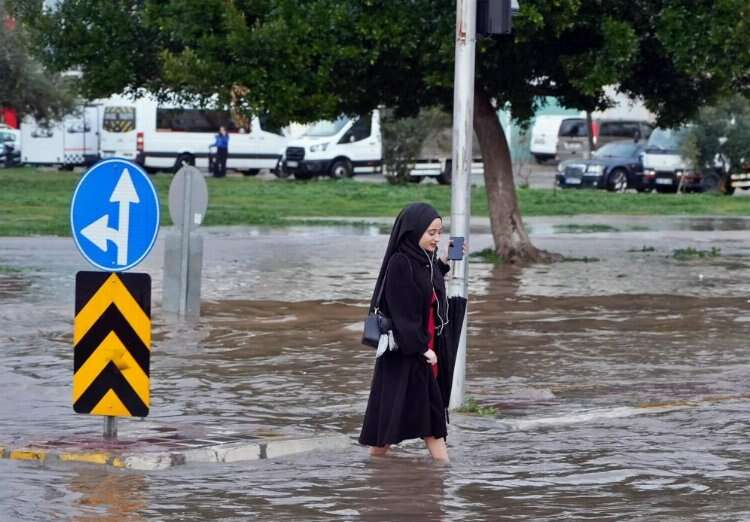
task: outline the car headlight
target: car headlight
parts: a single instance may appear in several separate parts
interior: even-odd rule
[[[601,174],[603,170],[603,166],[601,165],[588,165],[586,169],[586,172],[592,174]]]
[[[318,144],[312,145],[310,147],[310,152],[315,152],[322,151],[320,152],[326,151],[329,145],[329,143],[322,143]]]
[[[644,172],[644,176],[651,177],[655,176],[656,175],[656,171],[653,169],[645,169]]]
[[[676,170],[675,173],[676,176],[679,177],[683,176],[684,172],[684,171],[680,169],[681,170]]]

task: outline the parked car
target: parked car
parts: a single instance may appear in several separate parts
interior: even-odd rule
[[[0,165],[7,167],[20,164],[21,149],[20,140],[20,134],[18,130],[7,128],[2,128],[0,131]]]
[[[637,120],[625,120],[597,119],[592,121],[593,144],[595,150],[611,142],[625,140],[646,141],[653,130],[653,125],[647,121]],[[577,158],[587,158],[589,151],[588,129],[586,119],[581,117],[563,119],[560,125],[557,148],[557,158],[561,161]]]
[[[658,192],[677,192],[680,185],[684,191],[703,191],[703,175],[682,152],[682,146],[688,134],[688,127],[670,128],[672,129],[657,128],[651,135],[646,146],[643,162],[644,168],[644,177],[650,181]]]
[[[620,141],[606,144],[592,154],[592,158],[588,160],[574,159],[561,162],[558,167],[557,184],[562,188],[581,188],[585,187],[606,189],[610,191],[622,192],[630,188],[640,192],[649,191],[653,188],[652,182],[643,178],[643,165],[642,161],[645,145],[631,141]]]
[[[529,147],[531,153],[539,164],[556,157],[559,131],[562,121],[568,117],[562,115],[541,115],[535,118],[531,131]]]

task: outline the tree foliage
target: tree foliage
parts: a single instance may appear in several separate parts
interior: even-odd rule
[[[374,1],[297,0],[64,0],[41,17],[42,0],[15,0],[29,24],[35,28],[47,62],[59,70],[81,68],[86,93],[92,97],[143,87],[153,90],[228,95],[233,85],[247,86],[246,105],[263,108],[287,120],[307,121],[349,113],[362,113],[382,103],[402,114],[415,115],[421,107],[452,104],[455,3],[447,0]],[[514,114],[522,119],[532,114],[541,96],[558,96],[565,105],[590,110],[608,105],[603,86],[617,84],[627,94],[644,96],[647,104],[666,124],[683,120],[724,92],[750,89],[750,4],[745,0],[523,0],[511,35],[479,39],[477,54],[477,83],[494,101],[511,103]]]
[[[415,160],[423,158],[422,151],[429,137],[431,143],[439,141],[441,131],[450,129],[451,119],[449,115],[438,108],[430,108],[420,111],[417,116],[397,117],[391,109],[382,111],[381,123],[383,144],[383,157],[384,167],[393,175],[391,179],[402,183],[408,181]],[[440,151],[439,157],[450,157],[450,141],[446,150]]]
[[[0,0],[0,58],[0,107],[9,107],[15,109],[19,116],[31,115],[41,120],[57,118],[72,107],[73,98],[64,80],[60,75],[51,73],[44,69],[40,63],[31,56],[30,51],[31,45],[27,34],[13,19],[6,15],[2,0]]]
[[[750,100],[742,96],[736,95],[725,99],[719,103],[702,109],[689,128],[685,144],[686,152],[695,165],[713,165],[717,159],[723,159],[730,172],[739,172],[750,167]]]

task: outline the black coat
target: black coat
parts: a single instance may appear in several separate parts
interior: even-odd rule
[[[446,437],[447,431],[445,407],[440,389],[429,364],[423,355],[428,346],[427,322],[432,298],[429,262],[421,263],[401,253],[396,253],[388,261],[383,302],[381,308],[384,314],[391,318],[398,351],[388,351],[376,360],[371,389],[359,442],[369,446],[382,446],[399,443],[403,440],[430,436],[438,438]],[[439,274],[433,276],[441,279],[448,270],[448,266],[438,261]],[[439,352],[437,344],[443,340],[438,337],[435,348]]]

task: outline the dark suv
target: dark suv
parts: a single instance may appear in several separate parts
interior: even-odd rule
[[[631,140],[646,142],[653,129],[653,125],[647,121],[635,120],[595,119],[592,123],[594,150],[612,141]],[[560,161],[577,158],[586,158],[589,151],[588,131],[585,117],[566,118],[561,123],[558,135],[557,158]]]

